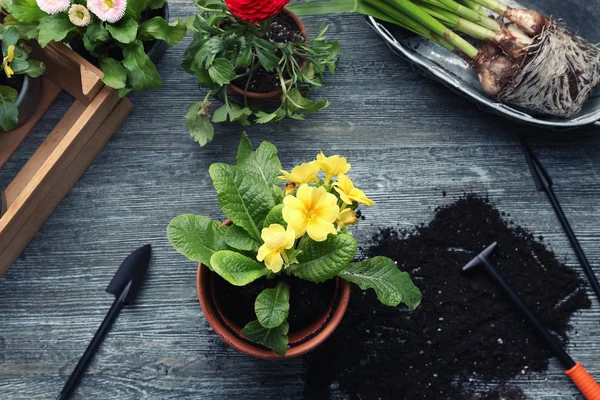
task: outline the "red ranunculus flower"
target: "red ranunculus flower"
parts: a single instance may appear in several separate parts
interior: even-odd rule
[[[291,1],[289,0],[225,0],[225,3],[233,15],[234,15],[242,20],[250,23],[257,24],[267,19],[280,13],[283,8]]]

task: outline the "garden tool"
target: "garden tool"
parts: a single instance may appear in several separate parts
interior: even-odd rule
[[[494,267],[490,259],[491,255],[497,247],[497,243],[494,242],[463,267],[463,272],[476,268],[483,268],[492,280],[510,300],[538,335],[544,343],[560,361],[566,369],[565,373],[579,389],[586,399],[591,400],[600,400],[600,387],[597,383],[579,362],[575,362],[565,350],[561,346],[556,339],[541,323],[530,308],[525,304],[521,298],[504,279]]]
[[[96,351],[113,324],[124,305],[132,305],[141,288],[145,276],[148,268],[151,255],[151,245],[149,244],[138,249],[129,255],[123,262],[107,287],[106,291],[115,295],[116,298],[92,340],[67,381],[58,397],[59,400],[67,399],[74,388],[75,388]]]
[[[545,191],[564,230],[590,283],[593,290],[600,301],[600,285],[587,258],[564,213],[552,188],[552,180],[524,138],[521,136],[520,140],[536,186],[539,191]]]

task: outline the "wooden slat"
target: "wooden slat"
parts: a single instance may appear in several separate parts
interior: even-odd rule
[[[42,58],[47,67],[46,72],[46,76],[53,80],[55,83],[73,96],[79,101],[86,105],[90,103],[103,86],[102,80],[103,74],[99,69],[64,44],[54,42],[42,49],[34,47],[34,55]]]
[[[35,235],[55,209],[86,170],[132,110],[133,106],[128,99],[121,99],[117,105],[79,152],[76,157],[60,177],[56,183],[46,194],[6,249],[0,256],[0,275],[8,269]],[[76,102],[70,111],[74,111],[83,106]],[[56,130],[59,137],[61,130]]]
[[[0,255],[4,252],[15,236],[42,201],[44,196],[55,184],[93,134],[103,122],[118,102],[119,98],[117,92],[109,87],[105,87],[101,91],[80,116],[73,126],[67,127],[68,131],[63,140],[59,142],[56,148],[21,192],[12,203],[6,214],[0,220]],[[9,186],[7,190],[7,195],[12,197]]]
[[[40,119],[53,103],[61,90],[57,85],[47,78],[43,78],[43,91],[42,98],[39,105],[34,113],[26,123],[20,127],[11,131],[0,133],[0,169],[5,164],[19,147]]]

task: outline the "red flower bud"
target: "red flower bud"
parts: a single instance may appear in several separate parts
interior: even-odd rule
[[[253,24],[257,24],[280,13],[283,8],[291,1],[289,0],[225,0],[225,4],[230,9],[231,13],[242,20]]]

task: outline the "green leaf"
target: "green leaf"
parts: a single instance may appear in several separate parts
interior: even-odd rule
[[[15,74],[21,74],[26,70],[29,68],[29,63],[28,61],[24,59],[20,59],[15,57],[9,64],[11,68]]]
[[[142,23],[139,28],[138,33],[141,40],[149,40],[156,39],[165,41],[170,47],[180,42],[185,35],[187,29],[184,21],[178,20],[172,23],[169,23],[161,17],[157,16]]]
[[[127,0],[127,5],[126,9],[125,16],[133,19],[136,21],[140,21],[142,12],[147,8],[147,4],[148,0]]]
[[[327,99],[322,99],[317,102],[315,102],[304,97],[297,88],[293,88],[288,91],[288,95],[292,100],[294,104],[290,104],[290,111],[300,111],[304,113],[313,113],[321,110],[328,107],[330,104]]]
[[[12,0],[5,3],[9,12],[9,14],[21,22],[29,23],[30,22],[36,22],[48,15],[40,9],[35,0]]]
[[[232,225],[227,230],[224,235],[224,239],[227,244],[231,247],[238,250],[245,251],[250,251],[257,252],[260,244],[257,240],[250,236],[247,231],[240,227],[236,225]]]
[[[274,70],[279,64],[280,58],[277,54],[277,49],[275,45],[269,41],[264,39],[258,38],[253,38],[253,46],[258,59],[264,69],[270,72]]]
[[[76,28],[70,21],[67,13],[60,13],[53,15],[48,15],[40,20],[38,40],[40,46],[44,47],[48,44],[53,41],[59,42],[64,40],[71,31],[75,31]]]
[[[18,73],[27,75],[33,78],[41,77],[44,73],[46,68],[44,63],[39,61],[33,60],[28,60],[26,68],[19,71]],[[14,62],[10,64],[13,66],[13,70],[17,73],[17,72],[14,68]]]
[[[327,241],[317,242],[307,236],[302,239],[298,248],[302,252],[298,257],[299,264],[293,266],[293,274],[299,278],[318,283],[331,279],[338,275],[353,259],[356,253],[357,247],[357,243],[351,235],[347,234],[328,235]]]
[[[166,0],[148,0],[147,4],[147,8],[152,9],[158,9],[163,7],[166,2]]]
[[[186,125],[192,138],[202,146],[205,145],[213,139],[214,135],[214,128],[206,111],[206,106],[204,101],[200,101],[195,103],[190,107],[186,116]]]
[[[400,271],[394,261],[386,257],[379,256],[361,262],[353,263],[342,270],[338,275],[342,278],[350,282],[357,284],[362,290],[374,289],[380,301],[384,304],[390,306],[396,306],[402,302],[408,305],[411,310],[414,310],[420,303],[422,296],[420,291],[413,283],[408,273]]]
[[[25,22],[17,20],[14,16],[9,14],[5,16],[3,25],[7,28],[8,27],[12,27],[16,28],[19,32],[21,37],[28,39],[32,39],[37,38],[38,32],[38,21],[32,22]]]
[[[241,331],[242,334],[252,341],[271,349],[278,355],[283,356],[286,354],[288,346],[288,339],[287,335],[289,330],[289,325],[286,321],[276,328],[270,329],[263,328],[258,321],[252,321],[245,326]]]
[[[123,19],[115,24],[107,24],[106,28],[113,38],[117,41],[121,43],[127,44],[131,43],[136,39],[138,30],[138,23],[132,17],[127,19]]]
[[[251,66],[252,60],[252,47],[249,43],[248,39],[243,36],[239,38],[239,51],[235,63],[238,68],[246,68]]]
[[[2,52],[5,57],[7,55],[8,47],[12,45],[12,46],[16,46],[19,39],[19,32],[16,28],[12,27],[6,27],[3,32],[2,39]]]
[[[261,292],[256,299],[255,304],[255,310],[258,320],[262,327],[269,329],[276,328],[286,321],[288,317],[290,307],[289,300],[290,290],[288,285],[279,281],[275,288],[266,289]]]
[[[96,46],[97,42],[106,42],[109,38],[109,34],[107,29],[104,23],[98,19],[94,18],[90,24],[86,27],[84,36],[84,40],[87,39],[91,43],[92,47]],[[93,51],[93,49],[86,47],[89,51]]]
[[[112,58],[104,58],[100,60],[100,65],[101,69],[104,74],[104,78],[102,80],[105,84],[115,89],[120,89],[126,87],[126,78],[127,80],[126,72],[122,64],[116,60]]]
[[[251,143],[248,137],[246,132],[243,132],[242,135],[238,148],[236,159],[237,164],[241,163],[242,162],[252,154],[253,150],[252,144]]]
[[[231,62],[224,58],[216,58],[208,69],[209,76],[214,82],[220,85],[224,85],[229,83],[237,77],[235,70]]]
[[[218,251],[229,249],[219,229],[220,223],[207,217],[189,214],[185,214],[176,217],[171,220],[167,228],[167,237],[169,242],[173,247],[177,251],[192,261],[196,262],[200,262],[212,269],[210,262],[212,255]]]
[[[226,216],[231,219],[234,224],[243,227],[255,240],[260,240],[261,230],[265,218],[269,212],[275,205],[275,203],[269,187],[267,187],[258,179],[234,166],[220,163],[216,163],[211,165],[209,172],[216,190],[220,206]]]
[[[285,228],[287,228],[287,224],[283,218],[282,211],[284,206],[283,204],[279,204],[272,208],[263,222],[263,227],[267,228],[272,224],[277,224],[281,225]]]
[[[8,131],[14,128],[18,123],[18,109],[16,103],[18,93],[15,89],[8,86],[0,86],[0,125],[4,131]]]
[[[239,168],[251,174],[264,182],[269,187],[280,182],[277,178],[281,173],[282,166],[278,156],[278,150],[274,145],[268,142],[262,142],[256,151],[249,156],[245,158],[242,162],[238,163]]]
[[[253,259],[236,252],[228,250],[222,250],[213,254],[210,260],[210,264],[213,271],[220,275],[224,279],[234,286],[244,286],[265,275],[270,271],[262,264]]]
[[[133,89],[137,91],[152,89],[159,90],[162,84],[162,80],[154,64],[145,53],[142,43],[139,41],[135,41],[123,49],[124,58],[122,62],[127,74],[128,81]]]
[[[213,112],[213,114],[212,121],[215,123],[219,123],[227,121],[227,114],[228,116],[227,109],[227,105],[223,105]]]

